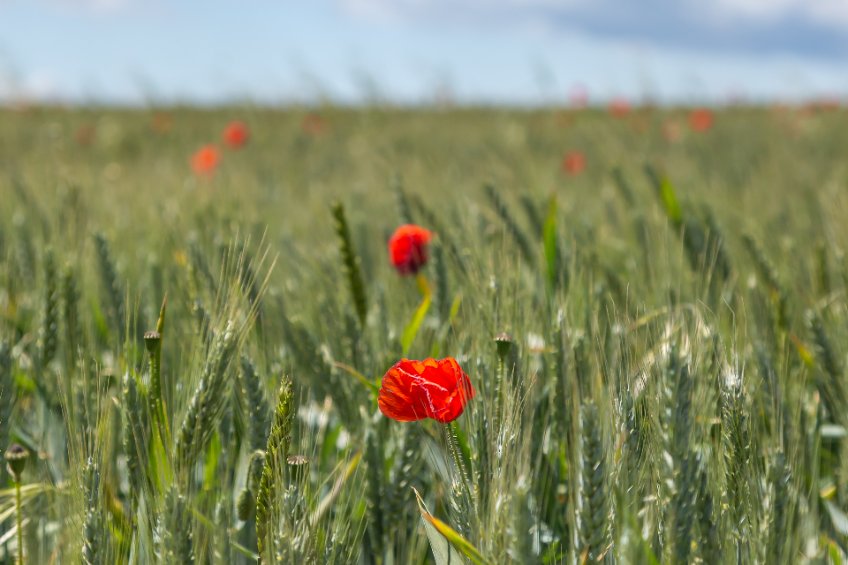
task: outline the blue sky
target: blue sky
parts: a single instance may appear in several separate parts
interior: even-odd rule
[[[848,58],[848,0],[439,0],[27,0],[0,0],[0,100],[26,99],[134,104],[186,102],[211,103],[246,100],[264,103],[331,101],[353,103],[375,99],[412,104],[448,98],[459,102],[525,104],[564,103],[579,84],[599,103],[616,97],[690,103],[720,102],[732,97],[774,101],[848,95],[848,76],[842,63]]]

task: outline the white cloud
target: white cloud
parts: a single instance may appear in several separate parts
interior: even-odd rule
[[[40,100],[44,100],[56,98],[59,94],[60,90],[59,86],[52,72],[44,70],[34,70],[23,77],[21,88],[22,94],[27,98]]]
[[[848,29],[848,3],[843,0],[820,0],[815,2],[797,2],[810,10],[811,16],[817,21],[824,23],[836,24],[844,28]]]
[[[386,18],[432,14],[474,12],[480,14],[508,11],[512,13],[524,8],[529,16],[538,11],[564,12],[576,6],[586,7],[594,4],[588,0],[338,0],[343,7],[353,14]],[[848,0],[726,0],[684,1],[693,14],[701,14],[733,20],[753,20],[767,22],[793,16],[805,18],[824,24],[848,24]],[[598,9],[608,9],[613,2],[594,2]],[[86,0],[90,2],[119,2],[127,0]],[[652,17],[646,9],[645,18]],[[670,4],[680,4],[674,0],[669,0]]]
[[[742,19],[768,22],[790,17],[801,17],[825,25],[848,26],[848,3],[844,0],[713,0],[713,4],[704,4],[716,14],[733,19]]]
[[[83,10],[89,13],[100,14],[111,14],[140,3],[133,0],[32,0],[35,4],[50,8],[61,8],[75,10]]]
[[[530,26],[567,34],[575,32],[607,40],[687,48],[708,52],[741,53],[776,53],[842,60],[848,51],[848,0],[644,0],[637,2],[624,0],[334,0],[348,13],[358,17],[409,23],[425,21],[439,25],[452,23],[467,26],[499,25],[508,31],[519,25],[524,29]]]
[[[714,0],[712,4],[704,4],[713,14],[730,18],[771,19],[776,19],[782,17],[799,3],[795,0]]]
[[[479,16],[494,15],[505,12],[517,16],[534,16],[540,13],[566,13],[574,7],[591,8],[594,3],[589,0],[337,0],[343,8],[354,15],[388,20],[392,19],[428,16],[475,14]],[[685,1],[669,0],[670,5],[685,5],[693,15],[699,14],[711,19],[728,23],[739,22],[768,23],[791,17],[797,17],[828,26],[838,25],[848,27],[848,0],[727,0]],[[609,10],[612,5],[626,0],[595,1],[598,10]],[[129,0],[76,0],[91,3],[121,3]],[[651,19],[650,10],[646,9],[644,15],[645,19]]]
[[[374,17],[384,20],[425,16],[463,15],[467,14],[484,15],[495,15],[507,11],[512,12],[519,9],[531,11],[543,9],[560,9],[584,3],[588,0],[339,0],[343,8],[354,15],[368,17]]]
[[[396,18],[400,13],[396,6],[389,2],[378,0],[340,0],[342,7],[353,15],[367,19],[384,20],[391,20]],[[403,4],[402,0],[396,4]]]
[[[61,88],[53,73],[43,69],[36,69],[22,75],[12,72],[0,73],[0,101],[54,101],[61,99]]]

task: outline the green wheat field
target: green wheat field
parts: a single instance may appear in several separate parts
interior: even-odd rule
[[[554,563],[842,563],[848,555],[848,300],[848,110],[778,106],[720,108],[708,128],[691,128],[689,109],[639,108],[617,117],[603,109],[563,110],[337,108],[132,110],[35,108],[0,110],[0,452],[18,443],[18,471],[0,470],[0,563],[56,563],[335,563],[368,565]],[[376,406],[381,377],[397,360],[456,357],[477,391],[458,420],[446,425],[431,419],[404,424],[384,417]],[[394,271],[385,245],[396,227],[416,223],[435,233],[421,284]],[[208,142],[219,146],[220,161],[212,174],[193,173],[190,156]],[[250,127],[250,141],[238,150],[223,145],[221,131],[236,118]],[[583,171],[567,171],[562,156],[577,151],[586,157]]]

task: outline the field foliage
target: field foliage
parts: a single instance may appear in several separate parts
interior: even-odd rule
[[[842,562],[848,552],[848,463],[841,462],[848,432],[846,363],[848,263],[848,114],[836,108],[722,108],[705,131],[690,129],[688,109],[640,108],[618,118],[598,109],[564,110],[325,108],[276,111],[246,108],[141,111],[40,108],[0,111],[0,448],[19,442],[29,453],[17,503],[12,475],[2,470],[0,561],[18,556],[16,512],[20,512],[26,563],[268,563],[753,563]],[[456,357],[478,392],[461,417],[450,424],[389,421],[376,408],[380,378],[399,358]],[[397,275],[387,259],[386,241],[398,224],[417,223],[436,233],[422,280]],[[222,160],[212,175],[195,175],[189,158],[236,117],[250,126],[251,140],[240,150],[221,148]],[[566,152],[582,152],[586,169],[571,172],[562,165]]]

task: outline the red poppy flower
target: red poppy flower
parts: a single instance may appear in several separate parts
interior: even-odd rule
[[[566,173],[573,176],[582,173],[586,166],[586,160],[584,154],[579,151],[570,151],[565,154],[562,161],[562,170]]]
[[[238,121],[233,121],[227,125],[224,131],[223,138],[227,146],[234,149],[240,148],[246,144],[250,136],[249,130],[245,123]]]
[[[712,127],[714,119],[713,114],[709,109],[701,108],[692,111],[689,116],[689,124],[692,130],[699,132],[703,132],[708,130]]]
[[[403,359],[390,368],[384,376],[378,398],[378,405],[384,415],[395,420],[405,422],[431,418],[442,423],[451,422],[461,415],[467,402],[474,397],[475,393],[470,381],[455,359],[450,357],[440,360],[429,358],[422,361]]]
[[[325,120],[317,113],[310,112],[303,119],[301,123],[301,128],[302,132],[311,137],[317,137],[321,135],[325,132],[327,126]]]
[[[428,259],[427,247],[432,237],[432,232],[415,224],[407,224],[399,227],[391,237],[388,243],[388,248],[391,262],[401,275],[415,274],[425,265]]]
[[[616,117],[620,118],[625,116],[630,113],[631,108],[630,104],[627,99],[621,98],[615,98],[610,102],[609,106],[609,110],[610,114]]]
[[[214,172],[220,160],[220,154],[218,150],[215,146],[210,144],[202,147],[194,153],[191,159],[191,166],[195,173],[200,176],[211,176]]]

